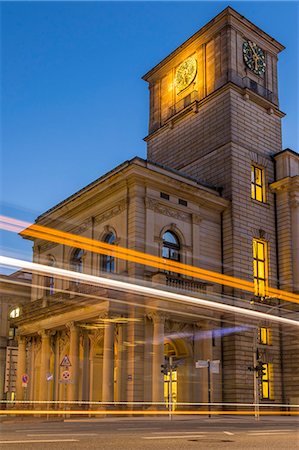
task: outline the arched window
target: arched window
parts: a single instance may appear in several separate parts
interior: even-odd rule
[[[172,232],[168,230],[163,235],[162,257],[168,259],[176,261],[180,261],[180,244],[178,239],[176,235]]]
[[[73,254],[71,261],[71,266],[72,270],[77,272],[82,273],[83,269],[83,259],[84,251],[81,249],[77,249]]]
[[[53,295],[54,293],[54,278],[52,275],[48,275],[50,276],[45,277],[45,281],[46,295]],[[55,259],[51,254],[48,258],[47,266],[54,267],[55,265]]]
[[[106,272],[110,272],[111,273],[115,271],[115,260],[114,256],[110,255],[102,255],[101,258],[101,270]],[[104,242],[110,244],[115,244],[116,237],[114,233],[113,232],[109,232],[104,238]]]

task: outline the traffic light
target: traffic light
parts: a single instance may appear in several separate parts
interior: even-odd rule
[[[261,374],[262,378],[263,376],[267,376],[267,365],[265,364],[263,364],[261,368]]]

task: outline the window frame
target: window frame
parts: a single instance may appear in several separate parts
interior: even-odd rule
[[[102,254],[100,257],[100,270],[101,272],[110,273],[115,273],[116,271],[116,259],[114,255],[106,255]],[[117,237],[115,232],[113,231],[109,231],[104,237],[103,242],[107,243],[111,245],[115,245],[116,243]],[[111,238],[113,238],[112,242]]]
[[[262,400],[274,400],[274,382],[273,367],[273,363],[264,363],[262,364],[263,370],[266,370],[266,374],[262,374],[261,379],[261,396]]]
[[[259,330],[259,344],[264,345],[271,345],[272,343],[272,332],[271,328],[267,327],[260,327]]]
[[[181,246],[180,241],[176,233],[175,233],[171,230],[168,229],[163,232],[162,237],[162,247],[161,252],[162,258],[167,259],[173,261],[180,262],[181,260]],[[173,237],[176,242],[177,243],[173,243],[170,241],[168,241],[163,237],[168,233]],[[165,256],[164,254],[164,250],[165,248],[169,252],[169,256]],[[174,255],[176,253],[178,257],[177,258],[173,258],[171,257],[172,251]]]
[[[257,238],[253,238],[253,270],[254,288],[254,292],[255,296],[260,297],[264,297],[267,295],[268,285],[269,261],[268,253],[269,251],[269,246],[267,241]],[[259,251],[261,245],[263,249],[263,258],[259,258]],[[260,272],[263,272],[264,276],[260,276]]]
[[[260,203],[266,203],[266,199],[265,178],[265,170],[263,167],[259,166],[252,162],[251,167],[251,199],[256,201]],[[260,194],[261,198],[258,198],[259,196],[258,192],[260,191]],[[260,182],[258,182],[259,177],[260,178]],[[258,176],[258,173],[260,173],[260,176]]]

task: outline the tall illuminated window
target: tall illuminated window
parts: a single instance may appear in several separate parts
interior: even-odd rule
[[[268,271],[267,242],[257,239],[253,239],[253,265],[254,281],[255,295],[258,296],[263,297],[266,295],[267,281]]]
[[[263,345],[271,345],[271,329],[267,327],[261,327],[259,330],[259,343]]]
[[[263,366],[263,370],[261,382],[261,391],[262,399],[267,399],[272,400],[274,399],[273,376],[273,364],[271,363],[264,363]]]
[[[251,198],[260,202],[265,202],[265,187],[264,174],[264,170],[256,166],[252,165],[251,168]]]

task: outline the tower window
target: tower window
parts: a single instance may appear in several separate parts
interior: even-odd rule
[[[263,370],[261,382],[261,389],[262,399],[267,399],[272,400],[274,399],[273,378],[273,364],[271,363],[265,363],[262,365],[263,369]]]
[[[266,327],[261,327],[259,330],[259,343],[263,345],[271,345],[271,329]]]
[[[105,272],[109,272],[111,273],[115,271],[115,259],[113,255],[102,255],[101,258],[101,270]],[[105,242],[112,245],[115,244],[116,237],[114,233],[110,232],[104,239],[104,243]]]
[[[267,281],[268,264],[267,251],[267,244],[265,241],[254,239],[253,242],[253,265],[254,283],[255,295],[258,296],[263,297],[266,295]]]
[[[251,169],[251,198],[260,202],[265,202],[265,187],[264,174],[264,170],[252,164]]]

